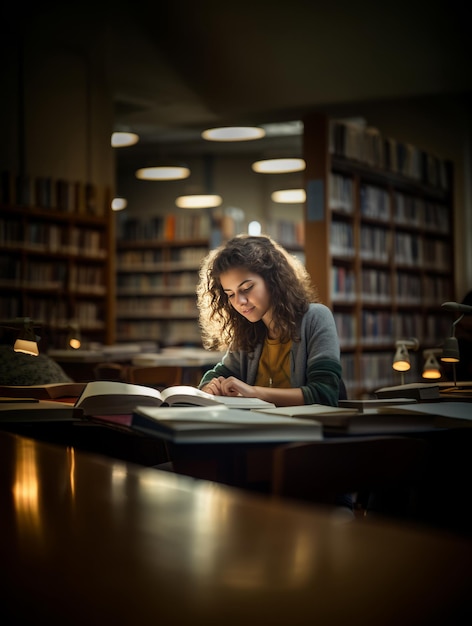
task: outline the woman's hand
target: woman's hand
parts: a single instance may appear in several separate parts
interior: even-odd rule
[[[227,378],[220,378],[219,381],[220,385],[221,395],[230,396],[257,397],[256,396],[254,387],[246,383],[235,377],[232,376]]]
[[[223,381],[226,379],[223,377],[215,377],[208,383],[202,388],[202,391],[214,395],[218,396],[225,395],[222,391],[221,386],[221,381]]]
[[[255,391],[253,387],[234,377],[230,377],[226,378],[222,377],[213,378],[202,390],[208,393],[218,396],[234,396],[255,397]]]

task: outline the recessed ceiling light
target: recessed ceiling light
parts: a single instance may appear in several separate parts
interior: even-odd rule
[[[289,189],[274,191],[271,195],[272,200],[277,203],[285,203],[289,204],[296,203],[304,203],[306,199],[306,194],[304,189],[300,188],[301,189]]]
[[[180,196],[176,198],[176,206],[180,208],[187,208],[191,209],[204,208],[209,208],[216,207],[221,205],[223,200],[220,195],[206,194],[196,194],[192,195]]]
[[[127,205],[127,201],[125,198],[121,197],[116,197],[112,199],[111,207],[113,211],[119,211],[125,209]]]
[[[300,158],[281,158],[277,159],[270,159],[257,161],[251,165],[254,172],[261,173],[273,174],[280,173],[287,173],[301,171],[306,168],[306,164],[304,160]]]
[[[118,131],[120,132],[113,132],[111,138],[111,146],[115,148],[124,147],[130,146],[136,144],[139,140],[139,136],[135,133]]]
[[[188,178],[190,175],[190,168],[183,166],[178,166],[170,165],[168,166],[158,166],[142,168],[136,171],[136,177],[141,180],[151,180],[155,181],[172,180],[178,180]]]
[[[209,141],[219,141],[223,142],[228,141],[228,142],[235,141],[246,141],[259,139],[265,136],[265,131],[263,128],[255,127],[221,127],[208,129],[202,132],[202,138]]]

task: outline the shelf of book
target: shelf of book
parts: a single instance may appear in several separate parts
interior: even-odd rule
[[[118,341],[133,341],[152,340],[161,345],[202,344],[197,321],[198,316],[195,291],[201,261],[209,249],[211,240],[211,222],[208,212],[135,218],[124,217],[119,224],[117,243],[117,304],[116,308]]]
[[[46,329],[50,347],[65,347],[69,323],[73,321],[79,325],[84,340],[114,343],[114,268],[113,249],[114,230],[108,190],[97,190],[94,186],[48,180],[47,187],[43,180],[29,181],[27,191],[13,186],[10,173],[3,173],[1,199],[12,201],[0,204],[0,316],[4,319],[27,316]],[[5,181],[9,182],[8,195],[5,190]],[[69,189],[67,198],[64,189]]]
[[[437,346],[450,331],[450,321],[440,311],[441,302],[454,299],[452,169],[451,165],[416,148],[384,137],[376,130],[314,114],[305,119],[304,151],[307,164],[305,179],[307,194],[305,228],[306,244],[305,249],[306,265],[324,303],[331,307],[334,313],[341,342],[343,366],[349,397],[359,397],[380,384],[398,384],[391,366],[396,338],[416,336],[423,347]]]

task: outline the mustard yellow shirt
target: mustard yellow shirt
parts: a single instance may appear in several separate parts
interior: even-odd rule
[[[266,338],[259,362],[255,385],[257,386],[283,388],[291,388],[290,371],[290,353],[292,342],[281,343],[278,339],[272,339]]]

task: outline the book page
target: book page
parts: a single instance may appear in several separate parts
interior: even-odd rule
[[[162,400],[161,392],[158,390],[150,387],[117,381],[90,381],[86,386],[74,406],[79,406],[88,398],[94,396],[120,395],[121,396],[139,396],[150,397]]]
[[[269,407],[273,407],[273,404],[262,400],[258,398],[249,398],[241,396],[217,396],[203,391],[197,388],[183,385],[185,386],[171,386],[161,392],[161,396],[164,401],[171,405],[179,403],[192,403],[198,405],[205,405],[222,404],[228,407],[240,409],[247,409]]]

